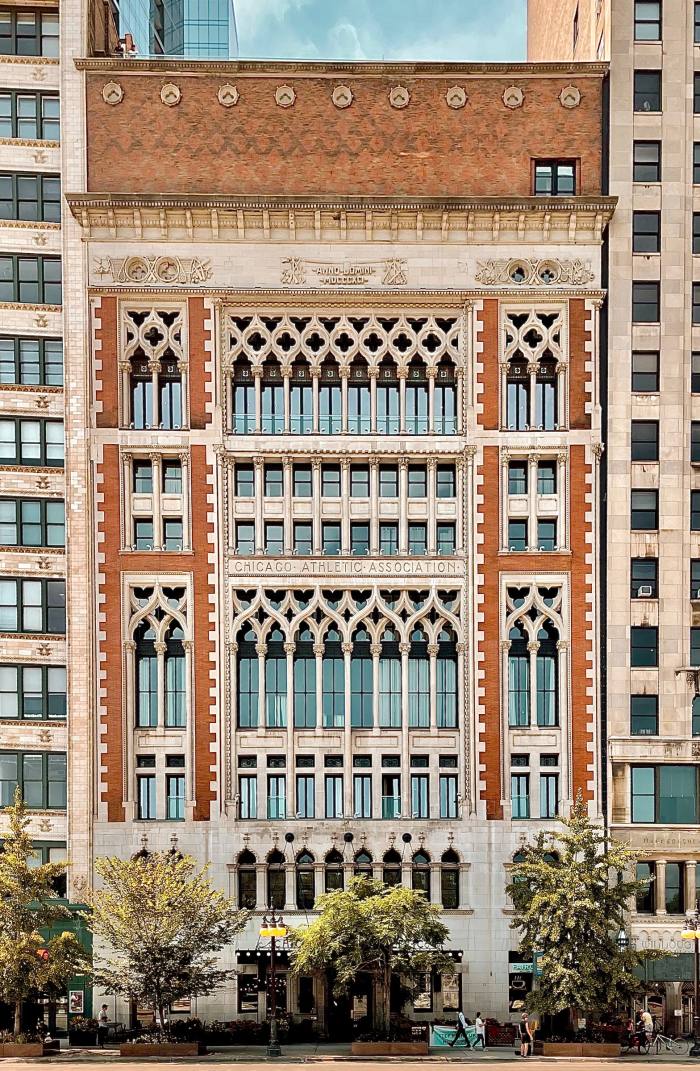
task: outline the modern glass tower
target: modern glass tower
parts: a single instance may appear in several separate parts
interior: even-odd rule
[[[181,56],[189,58],[216,59],[236,58],[238,54],[238,41],[233,0],[112,0],[113,11],[120,37],[131,32],[139,56],[158,55]]]

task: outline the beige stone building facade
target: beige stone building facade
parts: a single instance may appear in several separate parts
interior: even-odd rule
[[[606,253],[608,283],[606,384],[607,612],[606,617],[607,811],[612,831],[637,849],[639,876],[649,880],[648,892],[640,896],[632,917],[632,935],[637,942],[683,953],[682,914],[696,903],[698,859],[698,768],[700,723],[698,625],[700,574],[698,451],[700,371],[700,294],[697,255],[700,251],[697,185],[700,180],[700,4],[685,0],[670,2],[529,0],[529,60],[609,58],[609,193],[619,199]],[[690,977],[689,955],[658,968],[659,991],[667,1016],[690,1007],[681,982]]]

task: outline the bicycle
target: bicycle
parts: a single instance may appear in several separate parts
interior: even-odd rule
[[[657,1032],[652,1039],[650,1049],[654,1055],[659,1055],[662,1051],[670,1052],[677,1055],[687,1054],[689,1046],[688,1040],[678,1037],[670,1037]]]
[[[650,1050],[650,1043],[646,1033],[643,1037],[637,1034],[632,1034],[627,1037],[625,1041],[621,1042],[620,1054],[622,1056],[630,1054],[639,1055],[648,1055]]]

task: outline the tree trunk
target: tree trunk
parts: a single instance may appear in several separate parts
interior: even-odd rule
[[[391,969],[389,965],[385,964],[377,975],[376,982],[376,996],[375,1027],[384,1037],[388,1038],[390,1025],[391,974]]]
[[[14,1023],[14,1033],[18,1035],[21,1031],[21,1000],[15,1000]]]

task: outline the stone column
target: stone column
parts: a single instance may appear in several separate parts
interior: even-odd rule
[[[427,651],[429,658],[429,710],[430,728],[434,733],[437,728],[437,657],[440,646],[436,643],[429,643],[427,646]]]
[[[152,396],[152,415],[151,428],[158,429],[160,422],[160,402],[158,386],[160,367],[160,359],[152,359],[148,361],[148,367],[151,374]]]
[[[410,643],[406,642],[400,642],[399,647],[401,658],[401,772],[401,811],[402,817],[411,817],[410,784],[410,770],[409,755],[410,751],[409,732],[409,722],[408,703],[409,699],[408,674]]]
[[[437,464],[436,459],[433,457],[428,459],[427,468],[427,497],[428,511],[427,552],[429,556],[434,556],[436,552],[436,472]]]
[[[684,904],[687,911],[695,909],[697,900],[697,865],[696,860],[689,860],[685,862],[684,873]]]
[[[406,433],[406,382],[409,370],[405,367],[399,367],[397,370],[397,376],[399,380],[399,386],[400,424],[399,426],[401,435]]]
[[[316,702],[316,734],[318,735],[322,732],[323,722],[323,665],[324,643],[320,642],[313,645],[313,650],[315,657]]]
[[[267,643],[256,643],[256,652],[258,656],[258,678],[259,682],[258,711],[258,731],[264,733],[266,729],[265,694],[265,660],[267,652]]]
[[[370,643],[370,653],[372,657],[373,671],[373,696],[372,711],[373,731],[374,735],[379,735],[380,731],[379,722],[379,661],[382,647],[380,643]]]
[[[290,379],[292,374],[292,370],[291,366],[281,366],[280,371],[283,381],[284,411],[284,430],[288,435],[291,431],[291,417],[290,394]]]
[[[158,640],[154,643],[157,659],[157,704],[158,718],[157,723],[159,727],[165,726],[165,654],[167,645],[163,640]]]
[[[377,555],[379,552],[379,499],[378,494],[379,470],[379,463],[377,458],[373,457],[369,459],[370,471],[370,555]]]
[[[263,368],[260,366],[253,366],[252,373],[254,378],[255,396],[255,415],[254,428],[255,432],[260,433],[262,429],[262,384]]]
[[[666,860],[658,859],[655,864],[655,899],[655,915],[666,915]]]
[[[510,454],[505,450],[501,452],[501,507],[500,514],[501,550],[509,550],[508,528],[509,514],[509,466],[511,458]]]
[[[312,521],[312,538],[313,552],[316,556],[322,553],[322,524],[321,520],[322,510],[321,487],[321,462],[317,459],[312,459],[312,508],[313,512]]]
[[[313,367],[309,370],[312,381],[312,424],[314,433],[318,434],[320,427],[320,411],[319,388],[319,381],[321,373],[320,367]]]
[[[527,546],[528,550],[537,550],[539,545],[538,540],[537,517],[537,471],[538,459],[536,455],[531,455],[528,459],[528,531]]]
[[[376,434],[377,424],[377,380],[379,373],[379,367],[368,367],[368,374],[370,381],[370,426],[372,434]]]
[[[350,552],[350,462],[346,459],[341,459],[341,553],[347,556]]]
[[[263,471],[264,459],[260,456],[253,458],[254,466],[255,508],[255,554],[259,554],[263,553],[264,541],[263,505],[264,495]]]
[[[341,431],[345,435],[348,431],[348,388],[349,368],[342,365],[339,369],[339,374],[341,381],[341,401],[342,423]]]
[[[401,457],[399,460],[399,553],[405,555],[407,551],[408,525],[407,519],[408,485],[408,457]]]
[[[530,430],[537,430],[537,425],[536,418],[537,414],[536,409],[536,385],[537,375],[539,371],[539,363],[535,361],[527,363],[527,370],[529,377],[529,416],[528,421]]]
[[[428,379],[428,434],[434,434],[435,422],[435,381],[437,370],[435,367],[426,367],[426,375]]]
[[[569,516],[567,486],[567,467],[568,455],[565,451],[557,454],[557,489],[558,511],[558,528],[557,541],[559,549],[569,549]]]
[[[192,548],[192,540],[190,528],[190,489],[189,466],[189,451],[182,451],[179,455],[181,466],[182,492],[182,517],[183,539],[183,550],[190,551]]]
[[[283,547],[284,553],[287,557],[292,554],[294,543],[293,537],[292,482],[292,464],[288,457],[282,457],[283,473],[284,515],[284,528]],[[284,383],[288,383],[287,378]]]
[[[163,550],[163,524],[161,508],[162,476],[161,455],[152,451],[149,455],[152,467],[152,495],[153,517],[153,549],[157,551]]]

